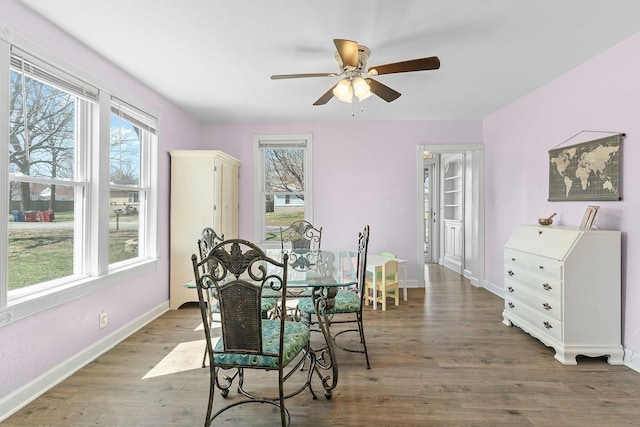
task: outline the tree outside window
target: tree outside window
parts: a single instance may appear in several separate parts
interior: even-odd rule
[[[9,101],[10,123],[9,148],[10,208],[15,226],[9,226],[8,269],[8,290],[15,289],[55,279],[73,274],[74,228],[74,204],[76,189],[76,121],[79,101],[76,96],[17,71],[10,72],[10,96]],[[29,226],[28,222],[47,222],[36,227]]]
[[[259,167],[260,181],[257,187],[260,191],[258,203],[261,207],[258,220],[260,240],[266,242],[280,239],[280,227],[287,228],[292,222],[303,219],[311,220],[310,201],[310,135],[305,138],[300,136],[282,137],[259,136],[256,142],[259,155],[260,163]]]

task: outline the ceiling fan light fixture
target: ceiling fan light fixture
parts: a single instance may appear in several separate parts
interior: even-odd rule
[[[370,91],[365,94],[361,96],[358,96],[358,100],[361,102],[372,96],[373,93]]]
[[[359,76],[353,79],[353,86],[354,94],[361,100],[367,98],[371,93],[369,85],[362,77]]]
[[[353,90],[350,80],[345,78],[338,83],[333,90],[333,94],[342,102],[350,103],[352,102]]]

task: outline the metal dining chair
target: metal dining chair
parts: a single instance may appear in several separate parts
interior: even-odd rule
[[[200,258],[200,261],[204,259],[216,245],[224,241],[224,235],[218,235],[211,227],[207,227],[202,230],[200,239],[197,241]],[[279,293],[271,291],[270,289],[265,289],[262,302],[263,317],[269,316],[269,313],[274,313],[279,301]],[[219,314],[219,309],[217,301],[217,296],[214,289],[210,289],[206,294],[209,311],[209,324],[213,325],[215,315]],[[206,366],[207,350],[205,346],[202,364],[203,369]],[[212,266],[202,264],[202,273],[206,273]]]
[[[326,311],[327,315],[332,316],[330,324],[332,328],[338,324],[356,324],[355,328],[341,330],[333,335],[335,346],[345,351],[365,354],[367,369],[370,369],[370,365],[365,337],[362,313],[363,309],[365,295],[364,290],[366,275],[366,264],[369,236],[369,228],[368,224],[358,236],[358,245],[356,269],[357,279],[355,286],[343,289],[339,289],[335,298],[335,303],[333,307],[327,307]],[[311,324],[312,322],[311,316],[316,314],[312,298],[301,298],[298,302],[298,308],[300,312],[306,315],[307,322]],[[337,337],[343,334],[357,332],[359,335],[360,347],[356,348],[352,348],[341,344]]]
[[[285,406],[285,399],[297,395],[308,387],[314,399],[315,395],[311,387],[311,381],[315,367],[315,356],[309,347],[310,331],[308,326],[300,322],[288,321],[283,315],[278,319],[264,319],[262,313],[263,289],[268,288],[281,293],[282,300],[286,304],[288,259],[285,253],[281,262],[268,257],[257,245],[241,239],[229,239],[214,246],[205,257],[199,260],[196,254],[191,257],[203,323],[209,362],[210,380],[208,406],[204,426],[209,427],[214,419],[229,409],[247,403],[260,403],[273,405],[279,409],[281,426],[289,426],[290,416]],[[277,372],[278,397],[257,396],[244,388],[244,372],[247,368]],[[218,297],[222,335],[216,340],[211,331],[207,293],[213,289]],[[231,384],[238,378],[238,392],[245,397],[213,412],[215,389],[219,389],[223,397],[227,398]],[[303,373],[300,368],[307,360],[309,364],[305,382],[289,394],[285,394],[284,385],[287,380]],[[233,376],[222,375],[222,370],[233,370]]]

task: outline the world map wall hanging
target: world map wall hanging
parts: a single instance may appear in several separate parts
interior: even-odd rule
[[[560,148],[556,148],[549,151],[549,201],[621,201],[621,141],[624,134],[617,134],[611,136]]]

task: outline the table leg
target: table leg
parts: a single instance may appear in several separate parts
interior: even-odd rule
[[[377,282],[376,284],[378,267],[376,265],[373,270],[373,310],[377,310]]]
[[[408,263],[404,262],[402,264],[403,270],[403,291],[404,301],[407,301],[407,285],[406,272],[407,264]]]
[[[324,394],[327,399],[331,399],[333,391],[337,385],[338,377],[338,366],[335,354],[335,346],[333,337],[330,331],[330,319],[326,311],[335,305],[335,297],[338,289],[334,287],[330,287],[323,290],[323,288],[314,288],[314,307],[319,327],[326,341],[326,347],[318,350],[313,350],[316,354],[316,363],[315,370],[322,383],[324,390]],[[325,374],[330,370],[331,374],[325,375]],[[321,373],[320,369],[325,371]]]

